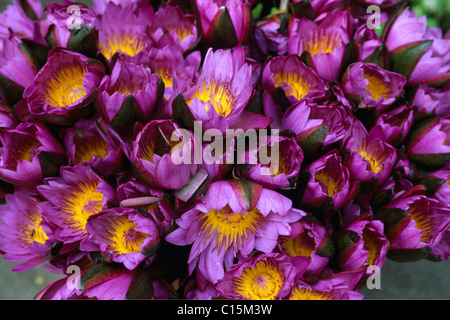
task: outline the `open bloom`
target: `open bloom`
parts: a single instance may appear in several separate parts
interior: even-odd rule
[[[424,258],[434,246],[438,243],[449,226],[450,222],[450,209],[436,200],[422,195],[413,195],[401,197],[391,202],[377,212],[375,218],[384,222],[385,226],[385,233],[390,242],[390,248],[388,257],[394,259],[409,259],[414,260]]]
[[[146,123],[154,111],[161,96],[163,87],[159,83],[158,75],[153,73],[150,68],[143,65],[137,64],[132,61],[126,59],[122,56],[115,61],[111,71],[111,75],[106,75],[101,81],[94,95],[96,106],[99,112],[107,122],[111,123],[115,127],[123,128],[132,125],[137,121],[142,123]]]
[[[253,21],[250,7],[246,1],[238,0],[216,0],[212,1],[198,0],[193,1],[193,9],[196,15],[201,34],[207,45],[216,48],[231,48],[241,44],[245,44],[248,40],[251,34]]]
[[[0,134],[0,141],[2,145],[0,149],[0,177],[4,180],[10,183],[31,187],[41,183],[44,177],[58,175],[59,166],[66,164],[66,158],[65,151],[59,142],[45,126],[37,122],[22,122],[16,127],[3,130]]]
[[[310,54],[313,67],[317,72],[321,78],[328,82],[337,80],[343,63],[347,44],[350,40],[350,32],[351,28],[349,12],[338,9],[331,12],[327,12],[322,14],[313,21],[303,17],[299,18],[294,17],[290,23],[288,53],[291,54],[296,54],[300,56],[306,51]]]
[[[370,63],[357,62],[357,63],[350,65],[343,77],[342,82],[342,87],[345,94],[351,99],[358,103],[360,108],[374,107],[376,111],[385,111],[399,96],[403,94],[403,88],[406,83],[406,79],[403,75],[393,72],[385,70],[376,64]]]
[[[118,143],[111,136],[104,133],[99,127],[95,120],[81,119],[75,123],[72,127],[67,128],[64,135],[64,143],[66,150],[69,165],[83,164],[87,164],[98,169],[106,175],[108,175],[119,172],[123,164],[123,155]]]
[[[188,262],[190,273],[197,267],[197,272],[201,272],[208,281],[215,283],[223,277],[225,267],[230,267],[234,258],[238,256],[248,257],[254,249],[269,254],[276,246],[279,235],[288,236],[291,232],[290,224],[301,218],[305,213],[292,207],[291,200],[274,191],[264,188],[260,185],[246,180],[224,180],[211,183],[204,197],[198,202],[194,208],[184,213],[176,222],[179,227],[165,238],[169,242],[178,245],[192,245]]]
[[[99,51],[106,59],[110,61],[114,54],[125,55],[137,62],[146,61],[145,53],[147,53],[152,41],[146,32],[148,26],[150,25],[153,14],[153,8],[149,5],[143,5],[139,7],[139,10],[133,11],[132,6],[121,6],[110,1],[106,6],[102,15],[98,16],[94,24],[95,27],[98,31],[98,45]]]
[[[237,47],[232,50],[215,50],[209,49],[206,55],[201,73],[196,84],[186,89],[183,93],[184,98],[194,119],[198,121],[202,121],[204,130],[214,128],[224,132],[234,124],[241,116],[251,96],[253,90],[253,86],[251,74],[252,70],[250,65],[246,63],[243,48]]]
[[[254,256],[239,264],[235,265],[226,272],[222,280],[217,284],[216,288],[222,296],[231,299],[262,300],[272,300],[285,298],[290,292],[295,282],[301,275],[303,270],[299,270],[290,261],[288,256],[277,253],[270,253]]]
[[[38,191],[46,201],[39,203],[38,206],[46,220],[55,228],[54,235],[56,240],[66,243],[73,243],[87,238],[87,233],[85,228],[89,217],[105,209],[116,200],[116,191],[112,186],[97,174],[90,167],[83,165],[61,167],[60,176],[45,179],[43,184],[37,187]]]
[[[35,266],[45,261],[48,252],[52,243],[50,234],[46,233],[50,230],[43,220],[41,215],[36,206],[39,201],[37,196],[32,190],[26,189],[18,189],[12,194],[5,195],[6,205],[0,206],[0,251],[4,252],[3,258],[7,260],[17,262],[21,261],[23,263],[13,268],[14,271],[21,271]]]
[[[27,87],[24,92],[24,96],[27,100],[29,111],[32,116],[60,125],[64,125],[71,124],[74,119],[78,119],[92,114],[93,110],[91,104],[93,91],[98,85],[104,72],[104,66],[96,60],[91,59],[81,54],[61,49],[53,49],[49,54],[48,61],[44,66],[37,74],[32,84]]]
[[[139,132],[134,143],[132,154],[134,168],[139,178],[151,186],[156,188],[176,190],[182,187],[188,183],[190,179],[195,173],[198,167],[194,162],[192,157],[193,153],[194,140],[193,136],[189,133],[185,136],[179,134],[179,128],[177,124],[170,120],[152,120]],[[183,162],[175,163],[172,156],[174,153],[181,154],[180,158],[184,158]],[[176,135],[177,139],[173,140]]]
[[[149,255],[150,257],[154,254],[154,250],[149,249],[159,243],[159,232],[155,221],[151,218],[130,208],[112,208],[104,210],[90,219],[86,225],[86,229],[94,242],[99,245],[99,250],[103,256],[111,255],[110,259],[115,262],[123,263],[127,269],[132,270]],[[147,254],[147,251],[152,252]]]
[[[303,99],[312,99],[324,96],[325,84],[321,78],[317,74],[314,70],[307,66],[295,55],[282,56],[274,57],[266,63],[262,72],[262,87],[269,92],[277,103],[283,107],[286,107]]]

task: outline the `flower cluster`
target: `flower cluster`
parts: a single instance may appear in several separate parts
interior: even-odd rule
[[[35,296],[39,299],[171,299],[362,299],[361,290],[374,266],[381,268],[387,258],[397,261],[413,261],[426,258],[437,262],[450,258],[450,33],[427,26],[426,17],[419,17],[402,1],[283,0],[279,1],[228,0],[158,1],[136,0],[94,0],[93,8],[68,0],[41,7],[39,0],[16,0],[0,14],[0,195],[5,205],[0,208],[0,252],[6,260],[21,262],[12,270],[21,271],[42,264],[62,276]],[[366,7],[380,5],[379,27],[374,28]],[[238,145],[249,132],[267,132],[258,136],[258,144]],[[215,161],[199,161],[193,149]],[[183,161],[174,161],[174,154],[182,156]],[[79,270],[73,286],[73,270]],[[197,124],[202,123],[198,140]]]

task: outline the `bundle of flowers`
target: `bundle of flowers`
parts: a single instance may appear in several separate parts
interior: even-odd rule
[[[0,252],[6,260],[19,262],[12,271],[21,271],[41,265],[62,275],[35,296],[39,299],[216,299],[362,299],[361,290],[375,271],[379,271],[387,259],[408,262],[424,259],[440,261],[450,258],[450,34],[427,26],[426,16],[418,17],[405,1],[343,0],[277,1],[228,0],[160,1],[134,0],[94,0],[93,7],[67,0],[42,7],[37,0],[15,0],[0,15],[0,169],[2,205],[0,209]]]

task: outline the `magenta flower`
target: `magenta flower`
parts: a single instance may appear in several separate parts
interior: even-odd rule
[[[414,115],[414,109],[409,105],[402,105],[379,115],[374,126],[370,129],[369,133],[371,137],[380,139],[389,143],[394,146],[399,146],[404,140],[408,134],[411,127],[413,123]]]
[[[35,76],[38,71],[38,67],[33,60],[34,57],[28,47],[24,44],[15,39],[10,40],[0,38],[0,46],[3,50],[0,50],[0,76],[5,78],[0,86],[0,99],[12,105],[22,98],[22,95],[25,88],[32,84]]]
[[[419,182],[427,187],[427,195],[431,196],[436,199],[441,203],[445,205],[450,206],[450,170],[445,168],[428,174],[422,177],[421,181]]]
[[[434,118],[424,121],[415,127],[407,144],[407,155],[410,160],[422,166],[434,168],[438,168],[442,166],[450,160],[450,118],[445,117],[443,118]]]
[[[194,162],[192,156],[193,154],[194,138],[191,132],[184,137],[177,124],[170,120],[152,120],[139,132],[133,145],[132,158],[134,168],[139,178],[149,185],[156,188],[176,190],[180,188],[189,182],[190,178],[194,175],[198,167]],[[180,163],[174,162],[173,153],[180,156]],[[176,140],[173,139],[176,135]]]
[[[194,119],[203,122],[203,130],[213,128],[224,132],[229,128],[236,123],[243,113],[244,109],[249,101],[253,90],[253,85],[251,75],[252,70],[250,65],[245,62],[244,52],[239,46],[231,50],[221,50],[214,51],[210,48],[206,54],[201,73],[195,85],[191,86],[184,90],[183,96]],[[267,126],[267,122],[266,117],[262,117],[264,123],[263,128]],[[175,101],[172,108],[176,108]]]
[[[13,271],[21,271],[26,270],[44,262],[52,244],[51,235],[51,231],[44,221],[39,211],[36,206],[40,201],[35,193],[31,190],[19,188],[12,194],[5,195],[6,205],[0,206],[0,250],[3,254],[3,258],[10,261],[19,262],[24,262],[13,268]]]
[[[137,63],[144,62],[149,49],[152,43],[151,39],[146,33],[147,27],[151,24],[151,20],[153,15],[153,8],[149,5],[139,7],[139,10],[133,11],[131,6],[122,6],[118,5],[113,2],[109,2],[106,6],[104,12],[96,20],[94,25],[98,32],[98,45],[99,51],[109,62],[115,53],[127,56]]]
[[[450,209],[436,200],[422,195],[414,195],[398,198],[390,203],[376,213],[375,218],[379,219],[385,223],[385,234],[390,242],[390,249],[388,257],[397,260],[401,259],[414,260],[426,257],[431,249],[439,242],[450,223]]]
[[[269,253],[255,256],[250,258],[245,261],[230,268],[216,286],[221,296],[229,299],[262,300],[277,300],[282,299],[288,296],[293,286],[303,272],[290,262],[290,260],[288,256],[277,253]]]
[[[178,6],[168,4],[164,5],[161,5],[154,15],[152,19],[150,34],[151,37],[156,44],[166,42],[166,37],[170,37],[172,41],[180,46],[182,52],[186,52],[197,41],[198,35],[195,19],[193,14],[183,12]]]
[[[356,185],[350,181],[350,171],[342,162],[341,158],[338,153],[333,151],[326,154],[306,167],[305,170],[308,174],[309,178],[304,192],[300,202],[302,205],[314,210],[327,211],[335,211],[341,208],[353,195],[356,190]]]
[[[370,63],[357,62],[357,63],[350,65],[343,77],[342,82],[342,87],[345,94],[354,101],[359,104],[358,108],[367,108],[374,107],[376,111],[383,111],[390,107],[397,98],[403,94],[403,88],[406,83],[406,78],[399,74],[389,71],[383,69],[376,64]]]
[[[258,145],[253,149],[247,150],[243,155],[246,159],[250,160],[252,154],[256,158],[256,162],[245,162],[244,159],[238,159],[238,163],[235,167],[235,176],[245,178],[256,182],[267,188],[275,189],[278,188],[295,188],[300,169],[304,156],[302,150],[293,137],[280,136],[274,139],[273,136],[269,136],[268,139],[267,147],[260,141]],[[274,154],[278,149],[278,155],[276,161],[271,161]],[[262,163],[262,159],[271,160],[266,163]],[[272,156],[268,157],[269,153]],[[263,168],[266,168],[266,173]]]
[[[74,119],[78,119],[86,116],[92,114],[93,110],[91,104],[93,91],[97,87],[104,72],[104,66],[96,60],[90,59],[81,54],[61,49],[53,49],[49,54],[48,61],[44,66],[37,74],[32,84],[25,89],[24,96],[27,100],[29,111],[31,115],[58,125],[64,125],[71,124]]]
[[[373,190],[376,186],[384,182],[392,171],[397,159],[397,150],[389,144],[382,140],[377,138],[372,138],[360,122],[356,120],[351,131],[350,136],[344,143],[342,150],[346,153],[343,159],[344,163],[349,169],[352,180],[355,180],[366,184],[362,186],[363,191]]]
[[[201,272],[208,281],[216,284],[224,275],[224,269],[231,266],[233,259],[237,256],[248,257],[254,249],[268,254],[275,248],[280,235],[288,236],[291,232],[290,224],[300,219],[305,213],[292,207],[292,201],[274,191],[264,188],[258,184],[244,180],[227,180],[212,182],[204,197],[196,204],[194,208],[184,213],[176,222],[179,227],[165,238],[169,242],[181,246],[192,245],[188,262],[190,273],[197,267],[197,272]]]
[[[292,225],[293,231],[290,236],[280,238],[279,245],[283,253],[287,254],[291,259],[295,265],[303,265],[306,261],[307,267],[303,276],[304,277],[320,274],[329,262],[330,258],[334,253],[334,244],[330,236],[324,226],[317,221],[313,216],[309,214],[300,219],[300,221]]]
[[[298,5],[299,8],[303,8],[302,6],[306,5],[310,5],[315,15],[318,15],[325,12],[333,11],[343,0],[310,0],[308,1],[304,0],[294,0],[290,1],[292,2],[294,9],[294,11]]]
[[[109,183],[102,178],[89,167],[84,165],[71,166],[61,167],[60,176],[45,179],[43,184],[37,187],[38,191],[46,201],[40,203],[38,206],[46,220],[55,228],[54,235],[55,239],[66,244],[74,243],[80,240],[86,241],[88,237],[85,227],[89,217],[105,209],[116,200],[116,191]]]
[[[433,85],[439,85],[447,82],[450,78],[450,57],[446,54],[450,49],[450,40],[443,37],[442,30],[438,28],[427,28],[427,16],[417,17],[416,13],[407,8],[403,12],[397,16],[388,32],[385,42],[392,56],[414,47],[422,53],[419,58],[411,59],[407,70],[408,84],[413,85],[423,83]]]
[[[14,128],[17,126],[18,122],[15,114],[12,108],[11,108],[5,104],[3,104],[0,100],[0,128]]]
[[[127,269],[132,270],[136,268],[138,264],[154,255],[154,247],[159,245],[159,233],[158,228],[154,220],[145,215],[130,208],[110,208],[102,211],[98,214],[89,219],[85,227],[92,240],[99,246],[99,250],[103,256],[110,256],[111,261],[122,263]]]
[[[431,251],[429,255],[430,258],[433,258],[439,261],[444,261],[449,259],[450,257],[450,228],[447,228],[439,242],[437,242],[435,246],[431,249]]]
[[[114,140],[111,136],[104,133],[100,128],[95,120],[80,119],[71,127],[67,128],[64,135],[64,143],[67,155],[69,165],[84,164],[89,165],[96,168],[106,175],[114,174],[119,172],[123,165],[124,157],[118,142]]]
[[[293,55],[281,56],[272,58],[266,63],[262,72],[262,87],[270,93],[278,104],[285,108],[292,104],[304,99],[310,99],[321,98],[324,96],[325,84],[314,70],[305,65],[297,56]]]
[[[313,21],[303,17],[299,18],[294,17],[290,23],[288,53],[301,56],[304,52],[308,52],[311,57],[312,67],[322,79],[328,82],[337,80],[344,61],[344,57],[346,46],[349,42],[351,29],[350,22],[350,15],[348,11],[337,9],[331,12],[327,12],[322,14]]]
[[[389,242],[384,233],[384,227],[382,222],[377,220],[356,220],[336,235],[336,264],[340,271],[347,271],[370,265],[375,265],[381,268],[386,260],[387,254],[389,247]]]
[[[309,284],[301,280],[295,284],[289,296],[289,300],[361,300],[364,296],[349,285],[349,275],[344,273],[340,273],[324,279],[321,279],[313,284]],[[358,281],[362,274],[355,273],[352,277]],[[355,283],[355,280],[351,281]]]
[[[41,183],[44,177],[59,175],[59,166],[64,165],[66,161],[65,151],[59,142],[46,127],[38,122],[22,122],[16,127],[3,130],[0,134],[0,141],[2,145],[0,149],[0,177],[9,183],[31,187]]]
[[[450,90],[440,90],[433,88],[426,86],[428,85],[420,84],[414,96],[414,98],[411,104],[418,107],[417,118],[432,116],[442,117],[450,113]]]
[[[106,121],[116,128],[125,128],[131,126],[137,121],[146,123],[152,115],[161,97],[163,88],[159,83],[158,76],[151,71],[151,69],[143,65],[136,64],[132,61],[126,59],[122,56],[115,60],[111,71],[111,75],[104,76],[94,94],[94,99],[97,109]]]
[[[198,0],[193,1],[193,10],[197,20],[197,23],[203,39],[209,47],[220,48],[232,48],[240,44],[244,44],[249,40],[253,25],[253,21],[250,7],[244,0],[214,0],[212,1]]]

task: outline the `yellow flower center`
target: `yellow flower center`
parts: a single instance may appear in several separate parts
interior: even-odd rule
[[[333,174],[331,174],[327,172],[327,168],[324,168],[324,169],[317,171],[314,176],[315,181],[319,181],[326,189],[327,194],[331,197],[342,190],[342,188],[339,184],[339,181],[334,180]]]
[[[67,224],[79,231],[85,232],[85,228],[88,218],[92,215],[100,212],[103,207],[103,194],[96,190],[99,182],[95,181],[87,181],[89,182],[82,183],[72,189],[65,199],[61,207],[62,210],[67,214],[65,218]]]
[[[109,151],[106,143],[102,138],[96,137],[98,138],[84,139],[83,143],[76,144],[75,159],[75,163],[81,163],[91,161],[94,156],[98,156],[100,158],[105,158]]]
[[[297,287],[292,290],[292,292],[290,298],[290,300],[332,300],[332,294],[329,292],[324,292],[320,291],[312,290],[302,287],[301,288]]]
[[[225,117],[229,115],[235,108],[235,97],[229,88],[229,84],[223,83],[217,83],[212,79],[208,82],[204,82],[199,86],[197,90],[188,102],[189,105],[194,98],[198,99],[203,105],[206,111],[208,112],[211,106],[216,110],[217,114]]]
[[[44,244],[48,237],[44,229],[40,225],[42,218],[38,210],[35,208],[25,216],[24,223],[19,226],[19,235],[21,240],[25,242],[30,244],[36,242]]]
[[[288,255],[291,257],[301,256],[306,257],[311,257],[312,252],[315,251],[316,244],[313,238],[309,236],[308,231],[304,230],[298,237],[294,238],[283,238],[282,243],[281,241],[282,248],[286,253]]]
[[[7,161],[7,165],[16,170],[19,159],[20,160],[25,160],[31,162],[37,150],[42,144],[37,140],[33,137],[29,136],[23,136],[16,141],[15,145],[10,147],[11,159]]]
[[[431,240],[432,234],[433,236],[434,225],[431,220],[427,216],[425,211],[420,209],[418,204],[413,204],[408,208],[407,212],[411,215],[411,219],[415,221],[415,227],[421,230],[422,234],[420,240],[422,242],[426,242],[430,240]]]
[[[84,75],[87,71],[86,68],[80,65],[70,65],[61,69],[53,75],[53,78],[46,83],[46,87],[45,102],[54,107],[61,108],[68,106],[80,100],[85,97],[87,93],[83,87]]]
[[[115,33],[111,36],[107,36],[107,43],[99,43],[99,48],[104,56],[109,60],[116,52],[126,54],[132,57],[136,55],[142,51],[145,47],[145,45],[138,35],[132,34],[128,34],[122,33],[119,37]]]
[[[377,100],[381,98],[381,97],[386,98],[390,95],[391,95],[391,90],[388,84],[385,83],[383,79],[379,76],[374,74],[366,73],[364,73],[363,78],[369,81],[366,87],[367,92],[371,97],[372,99]]]
[[[369,265],[375,265],[375,261],[378,255],[379,251],[379,247],[376,242],[374,233],[365,229],[362,234],[364,243],[364,248],[368,251],[369,255],[368,260],[367,258],[366,263]]]
[[[309,38],[309,41],[303,41],[304,45],[307,51],[313,56],[319,53],[325,54],[326,53],[333,53],[336,47],[340,46],[340,40],[337,35],[338,34],[322,29],[318,31],[314,32],[313,36]]]
[[[383,170],[384,166],[383,163],[385,160],[385,156],[379,154],[375,154],[375,151],[368,153],[364,143],[363,147],[357,147],[357,150],[360,156],[369,163],[370,167],[370,170],[375,173],[377,173],[382,170]]]
[[[241,276],[234,280],[234,289],[242,298],[252,300],[274,300],[283,286],[283,274],[273,265],[264,261],[260,261],[253,267],[247,267],[243,269]]]
[[[208,239],[213,233],[217,234],[217,247],[222,248],[227,248],[232,244],[235,248],[245,238],[247,238],[249,234],[254,233],[259,226],[263,218],[262,214],[256,208],[246,213],[235,213],[227,206],[219,211],[212,209],[207,213],[204,213],[201,218],[202,224],[202,230],[204,234],[207,234]]]
[[[109,238],[111,242],[110,247],[113,251],[113,253],[120,254],[124,254],[136,252],[140,252],[141,251],[140,247],[144,241],[147,235],[141,232],[135,230],[136,225],[133,221],[129,220],[128,215],[125,214],[120,216],[114,216],[108,220]]]
[[[292,71],[288,71],[282,70],[275,73],[273,77],[274,82],[276,88],[281,87],[283,88],[287,96],[294,96],[298,100],[300,100],[306,96],[312,89],[310,81],[305,76],[301,76],[299,73]]]

